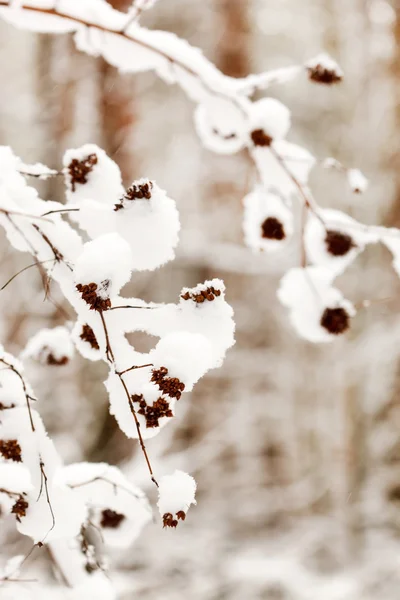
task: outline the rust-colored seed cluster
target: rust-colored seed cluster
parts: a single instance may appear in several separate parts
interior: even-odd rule
[[[72,189],[73,192],[75,192],[77,183],[82,184],[87,183],[87,177],[97,163],[98,159],[97,155],[93,153],[89,155],[84,159],[80,161],[77,159],[73,159],[69,165],[68,168]]]
[[[324,66],[320,64],[316,64],[318,65],[312,67],[308,67],[308,71],[309,79],[315,82],[327,85],[330,85],[338,83],[343,79],[341,75],[337,73],[334,69],[329,69]]]
[[[266,239],[272,239],[280,241],[286,237],[283,225],[277,218],[273,217],[269,217],[265,219],[261,226],[262,233],[262,237]]]
[[[145,400],[142,394],[140,395],[135,394],[131,396],[133,402],[138,402],[140,407],[137,411],[137,413],[145,417],[146,423],[146,428],[153,428],[159,426],[159,419],[166,417],[174,417],[168,401],[161,397],[156,400],[152,405],[148,405]]]
[[[144,199],[151,200],[151,191],[153,187],[153,183],[151,181],[141,184],[136,184],[134,183],[128,188],[118,204],[115,205],[114,210],[115,211],[121,210],[124,206],[124,201],[131,201],[139,199]]]
[[[69,358],[67,356],[63,356],[60,358],[56,358],[52,353],[48,353],[46,361],[48,365],[57,366],[61,366],[66,364],[69,362]]]
[[[99,345],[96,338],[92,328],[87,324],[83,324],[82,331],[80,335],[80,339],[81,339],[89,344],[93,349],[98,350],[99,350]]]
[[[111,509],[106,509],[102,511],[100,525],[105,528],[117,528],[120,524],[125,518],[125,515],[116,512]]]
[[[185,384],[181,382],[178,378],[174,377],[167,377],[168,371],[167,367],[160,367],[160,369],[153,369],[152,374],[151,381],[158,385],[163,394],[167,395],[178,400],[180,399],[181,395],[185,388]]]
[[[76,285],[76,289],[81,293],[83,299],[86,303],[90,305],[90,310],[105,311],[111,308],[111,302],[109,298],[102,298],[97,295],[96,291],[98,287],[96,283],[90,283],[85,285],[79,284]]]
[[[186,517],[186,513],[183,511],[178,511],[176,514],[176,518],[170,513],[165,513],[163,516],[163,528],[168,527],[172,528],[176,528],[178,524],[179,519],[180,520],[184,521]]]
[[[256,129],[251,132],[251,138],[255,146],[267,147],[270,146],[273,140],[263,129]]]
[[[5,459],[9,459],[15,462],[22,462],[21,449],[19,444],[15,438],[11,440],[0,440],[0,453]]]
[[[21,496],[20,496],[13,506],[11,512],[16,515],[16,519],[20,522],[21,518],[22,517],[26,516],[26,509],[27,509],[29,505],[27,501]]]
[[[350,325],[350,317],[346,310],[341,307],[336,308],[326,308],[321,318],[321,326],[334,335],[339,335],[343,333],[349,329]]]
[[[181,296],[182,299],[187,300],[192,300],[197,303],[202,303],[206,300],[209,301],[213,301],[217,297],[221,296],[221,291],[211,286],[200,292],[187,292]]]
[[[333,230],[328,230],[326,233],[325,242],[328,252],[334,256],[343,256],[347,254],[355,245],[352,239],[349,235]]]

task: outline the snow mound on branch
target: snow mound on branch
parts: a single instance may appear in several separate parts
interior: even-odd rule
[[[173,474],[163,476],[159,482],[159,486],[158,490],[159,496],[157,505],[159,509],[160,514],[164,521],[164,526],[169,526],[176,527],[178,519],[184,520],[189,507],[196,504],[195,496],[196,490],[196,483],[193,477],[183,471],[177,470]],[[166,519],[167,514],[172,516],[172,521]]]
[[[306,268],[292,268],[282,278],[277,295],[281,303],[289,309],[289,315],[291,323],[299,336],[311,342],[331,342],[349,329],[350,325],[350,320],[355,314],[354,306],[344,298],[341,292],[332,286],[333,272],[321,267],[308,267]]]
[[[293,233],[293,215],[292,211],[285,201],[277,194],[260,187],[258,187],[244,198],[244,217],[243,226],[245,243],[254,251],[273,251],[281,249],[291,237]]]
[[[63,365],[67,363],[72,359],[74,352],[74,347],[72,341],[70,331],[65,327],[59,326],[52,329],[45,328],[36,333],[29,341],[21,356],[23,359],[27,358],[31,358],[43,364],[54,365]]]

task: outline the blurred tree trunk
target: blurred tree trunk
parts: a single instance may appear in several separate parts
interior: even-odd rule
[[[127,186],[132,181],[136,159],[133,148],[132,134],[136,121],[136,116],[134,100],[134,84],[132,75],[119,73],[116,68],[100,58],[100,91],[99,108],[102,132],[102,144],[107,153],[117,162],[121,170],[123,181]],[[116,10],[127,11],[133,0],[107,0]]]

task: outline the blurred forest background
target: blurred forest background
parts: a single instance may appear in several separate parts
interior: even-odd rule
[[[297,338],[275,296],[280,276],[289,266],[299,264],[299,239],[279,255],[254,255],[242,245],[241,201],[254,182],[254,173],[245,155],[222,157],[203,150],[193,130],[192,107],[177,87],[167,87],[152,74],[122,75],[102,60],[77,53],[70,36],[40,35],[20,31],[0,22],[0,144],[10,145],[27,162],[42,162],[59,169],[64,149],[88,142],[99,143],[120,165],[126,184],[143,175],[153,179],[177,201],[183,228],[176,261],[155,272],[136,274],[126,294],[157,302],[176,301],[182,285],[191,286],[208,278],[221,277],[227,286],[227,300],[234,306],[238,340],[221,368],[207,375],[178,408],[178,418],[147,445],[160,474],[183,467],[198,480],[198,505],[176,531],[163,531],[159,523],[148,527],[130,552],[112,557],[123,599],[160,600],[398,600],[400,593],[400,284],[391,267],[389,253],[383,248],[370,247],[339,280],[339,287],[356,305],[371,299],[369,310],[360,309],[351,334],[331,345],[314,346]],[[400,226],[400,1],[378,0],[162,0],[141,19],[145,26],[173,31],[201,49],[225,73],[235,76],[302,62],[324,50],[333,55],[345,71],[344,83],[334,88],[318,86],[303,79],[272,87],[270,93],[291,108],[293,124],[289,140],[305,146],[319,157],[334,156],[347,165],[360,167],[372,182],[365,196],[351,195],[341,174],[315,169],[310,182],[321,205],[343,209],[363,222]],[[110,415],[103,382],[107,367],[77,357],[68,366],[27,369],[40,401],[38,408],[65,462],[84,459],[122,464],[125,472],[153,495],[137,444],[125,438]],[[18,353],[37,329],[62,323],[73,315],[54,285],[50,301],[44,302],[40,277],[33,268],[18,276],[1,294],[0,339],[8,351]],[[32,260],[11,250],[0,233],[0,285]],[[60,181],[38,182],[42,196],[62,201]],[[150,349],[156,338],[137,334],[131,338],[138,348]],[[125,11],[131,0],[109,0],[113,6]],[[1,534],[1,543],[21,544]]]

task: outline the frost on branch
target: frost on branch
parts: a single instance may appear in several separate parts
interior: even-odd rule
[[[193,477],[182,471],[177,470],[171,475],[167,475],[162,477],[159,483],[158,494],[159,492],[158,505],[159,511],[162,518],[164,527],[176,528],[180,520],[184,522],[188,510],[191,505],[196,503],[195,497],[196,487],[196,483]]]

